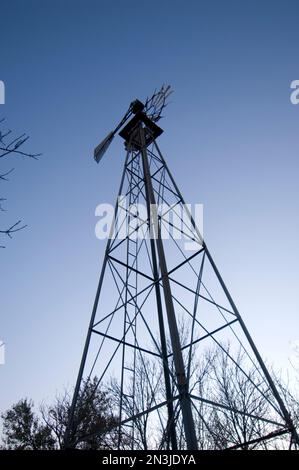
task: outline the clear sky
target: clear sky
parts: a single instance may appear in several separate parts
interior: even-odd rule
[[[93,148],[117,122],[135,97],[143,99],[163,83],[171,83],[176,91],[161,123],[165,131],[159,140],[160,146],[187,202],[204,204],[204,235],[211,252],[263,356],[278,368],[286,368],[291,351],[290,342],[299,340],[298,309],[299,254],[298,241],[298,179],[299,107],[290,103],[290,82],[299,78],[298,48],[299,40],[299,4],[296,0],[232,1],[154,0],[150,2],[131,0],[122,1],[86,0],[1,0],[0,19],[0,79],[6,84],[6,104],[0,106],[0,116],[6,116],[7,126],[20,133],[27,132],[32,136],[27,149],[44,154],[38,161],[15,158],[1,163],[1,169],[16,168],[9,183],[1,183],[1,196],[7,198],[6,212],[1,214],[1,225],[8,225],[21,218],[29,227],[6,242],[6,248],[0,252],[0,339],[6,342],[6,365],[0,367],[1,389],[0,410],[4,409],[23,396],[32,397],[35,401],[50,400],[66,386],[73,384],[76,376],[106,243],[95,238],[95,207],[102,202],[115,202],[123,160],[122,141],[117,139],[99,166],[92,159]]]

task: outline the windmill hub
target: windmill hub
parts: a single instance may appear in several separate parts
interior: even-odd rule
[[[131,103],[131,108],[133,113],[136,114],[144,110],[145,106],[140,100],[137,99]]]
[[[144,127],[145,140],[146,148],[159,136],[164,132],[157,124],[147,117],[145,113],[139,111],[135,115],[119,133],[119,134],[125,141],[125,145],[126,149],[137,150],[141,149],[142,143],[140,140],[140,133],[139,131],[140,127]]]

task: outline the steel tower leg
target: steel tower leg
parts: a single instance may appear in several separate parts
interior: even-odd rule
[[[153,237],[150,235],[150,244],[153,275],[155,283],[155,292],[157,308],[158,318],[160,337],[163,366],[163,370],[167,404],[168,420],[165,432],[167,447],[169,450],[169,442],[171,442],[171,450],[178,450],[175,422],[173,398],[168,360],[167,354],[168,355],[163,312],[161,293],[159,281],[159,275],[157,257],[155,243]],[[148,208],[148,219],[150,222],[149,213],[149,205]],[[149,230],[151,231],[151,226],[149,226]]]
[[[182,413],[185,436],[188,450],[198,450],[197,440],[191,406],[191,399],[189,394],[187,377],[186,376],[179,335],[176,319],[168,273],[161,233],[159,226],[157,226],[157,208],[149,167],[145,137],[144,128],[140,127],[141,150],[143,167],[147,202],[148,217],[151,229],[155,238],[161,273],[165,304],[167,315],[171,341],[178,388],[180,396],[180,402]]]
[[[153,267],[153,271],[155,282],[155,289],[157,308],[159,325],[163,366],[166,394],[168,413],[168,419],[167,430],[170,436],[172,446],[172,450],[177,450],[177,439],[175,427],[174,414],[174,408],[173,406],[171,385],[167,355],[167,347],[164,323],[163,314],[161,294],[160,290],[159,277],[156,253],[155,244],[154,240],[151,236],[150,241],[151,251]],[[150,222],[150,217],[148,213],[149,220]],[[149,206],[148,208],[147,208],[149,213]]]

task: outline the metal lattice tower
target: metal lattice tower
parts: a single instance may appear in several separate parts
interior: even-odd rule
[[[67,448],[76,445],[80,439],[75,440],[76,417],[80,403],[79,393],[86,380],[97,376],[96,388],[112,384],[116,395],[114,412],[118,420],[113,429],[117,434],[116,447],[120,449],[139,449],[145,439],[148,446],[171,450],[207,448],[202,442],[210,442],[212,421],[216,417],[222,422],[222,413],[230,413],[253,423],[251,436],[245,436],[242,444],[227,441],[228,448],[246,447],[252,443],[258,443],[289,435],[291,444],[298,445],[298,435],[282,398],[242,319],[165,161],[156,140],[163,131],[156,123],[160,117],[169,89],[162,88],[162,92],[157,93],[144,105],[136,99],[121,122],[95,150],[95,159],[99,160],[118,130],[125,142],[126,156],[112,227],[106,250],[73,399],[65,441]],[[216,370],[210,371],[206,352],[212,347],[216,357],[221,354],[227,367],[232,367],[242,383],[248,383],[257,401],[260,397],[264,403],[263,408],[238,409],[238,402],[226,403],[221,396],[213,395],[213,381],[218,380]],[[186,243],[192,243],[192,251],[186,250]],[[208,386],[203,380],[209,374]]]

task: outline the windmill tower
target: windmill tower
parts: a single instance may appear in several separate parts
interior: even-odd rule
[[[116,437],[115,447],[119,449],[138,449],[146,447],[163,449],[234,448],[247,448],[251,445],[288,438],[291,444],[298,445],[298,435],[282,398],[224,282],[158,146],[157,139],[163,130],[157,125],[171,88],[164,86],[143,104],[137,100],[133,102],[119,124],[95,150],[95,159],[98,163],[117,133],[124,139],[126,152],[120,187],[93,308],[69,417],[65,440],[66,447],[76,446],[81,440],[76,434],[82,387],[96,376],[94,389],[113,385],[115,399],[113,412],[117,418],[113,426]],[[225,435],[221,444],[215,437],[215,426],[226,428],[234,417],[238,426],[242,427],[241,437],[238,441]],[[221,356],[222,369],[218,368]]]

